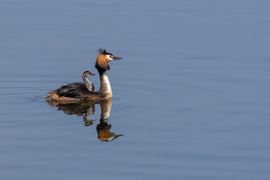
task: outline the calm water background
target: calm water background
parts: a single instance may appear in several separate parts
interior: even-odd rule
[[[233,0],[221,1],[207,0],[131,1],[117,0],[113,1],[83,0],[48,0],[44,1],[28,0],[0,0],[0,100],[0,179],[11,180],[18,179],[22,180],[75,179],[161,179],[205,179],[209,180],[270,179],[270,120],[270,82],[270,2],[265,0]],[[80,81],[81,72],[86,68],[95,71],[94,62],[99,47],[104,47],[115,54],[124,57],[124,61],[112,63],[109,74],[114,94],[111,116],[109,120],[113,131],[125,135],[111,142],[102,142],[97,139],[96,125],[99,119],[99,106],[96,106],[96,111],[93,117],[96,121],[94,126],[85,127],[82,118],[75,115],[68,115],[54,107],[48,105],[44,99],[48,91],[68,82]]]

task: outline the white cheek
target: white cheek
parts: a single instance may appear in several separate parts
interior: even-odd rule
[[[106,59],[109,61],[110,61],[114,60],[109,56],[111,55],[106,55]]]

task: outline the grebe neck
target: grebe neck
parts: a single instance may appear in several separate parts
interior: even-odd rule
[[[110,67],[108,63],[103,54],[100,54],[97,59],[95,66],[99,73],[100,79],[100,86],[99,93],[106,97],[112,97],[112,91],[109,79],[106,73],[107,70],[110,70]]]
[[[105,73],[107,72],[102,72],[104,73],[100,73],[100,88],[99,92],[102,94],[107,96],[108,97],[112,97],[112,91],[109,79],[107,74]]]

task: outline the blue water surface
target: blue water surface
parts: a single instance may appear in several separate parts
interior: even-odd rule
[[[109,179],[125,180],[129,179],[184,180],[266,180],[270,179],[270,120],[270,82],[270,0],[228,0],[224,1],[204,0],[155,0],[140,1],[56,0],[37,1],[33,0],[0,0],[0,101],[0,180],[37,180],[62,179],[66,180]],[[50,105],[44,99],[49,91],[67,83],[79,81],[83,70],[88,69],[96,73],[94,66],[97,50],[101,47],[124,58],[121,62],[111,62],[111,69],[108,73],[113,89],[113,97],[109,119],[102,127],[110,127],[111,132],[124,135],[112,141],[105,142],[100,139],[100,105],[85,107],[83,112],[74,106],[69,110]],[[85,111],[90,112],[94,125],[86,126],[83,117]],[[98,86],[98,77],[94,77],[93,81]]]

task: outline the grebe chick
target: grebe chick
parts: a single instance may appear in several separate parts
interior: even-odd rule
[[[96,74],[92,73],[88,70],[87,70],[85,71],[84,71],[82,75],[82,79],[86,87],[89,91],[89,92],[93,92],[95,88],[94,83],[93,85],[93,81],[92,83],[88,78],[88,77],[93,76]]]
[[[53,91],[49,92],[48,97],[47,95],[47,100],[55,102],[59,104],[64,104],[73,103],[86,102],[88,101],[95,102],[107,99],[112,98],[112,91],[109,79],[106,73],[110,69],[109,62],[116,60],[123,59],[120,57],[112,55],[114,54],[109,53],[104,49],[100,49],[97,57],[95,66],[99,73],[100,81],[100,87],[99,91],[95,91],[93,92],[91,91],[86,87],[88,82],[84,83],[74,83],[62,86],[59,88]],[[82,79],[87,81],[85,77]]]

